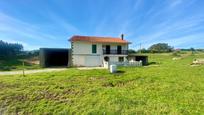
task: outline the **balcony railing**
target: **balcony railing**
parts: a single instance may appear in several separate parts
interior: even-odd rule
[[[127,55],[128,54],[128,50],[103,50],[103,54],[110,55]]]

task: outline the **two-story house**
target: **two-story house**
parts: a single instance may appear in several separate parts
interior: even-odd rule
[[[124,41],[123,35],[122,33],[121,38],[103,37],[85,36],[75,36],[71,37],[69,41],[71,42],[71,58],[72,56],[71,62],[73,66],[99,66],[103,67],[104,66],[106,67],[109,61],[110,62],[120,62],[127,61],[128,51],[128,44],[131,43],[125,40]]]

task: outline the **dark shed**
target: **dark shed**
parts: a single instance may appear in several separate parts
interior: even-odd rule
[[[128,56],[128,60],[131,61],[131,60],[138,61],[142,61],[143,66],[144,65],[147,65],[148,63],[148,56],[144,55],[133,54],[129,54]]]
[[[40,48],[40,63],[41,67],[63,67],[67,66],[68,68],[70,65],[70,61],[68,60],[72,59],[70,57],[70,49],[54,48]]]

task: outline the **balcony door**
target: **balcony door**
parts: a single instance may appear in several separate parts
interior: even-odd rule
[[[110,54],[110,45],[106,45],[106,54]]]
[[[117,54],[121,54],[122,52],[122,48],[119,44],[117,47]]]

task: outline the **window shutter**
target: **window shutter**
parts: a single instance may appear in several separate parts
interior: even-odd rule
[[[93,44],[92,47],[92,53],[97,53],[97,48],[96,44]]]

